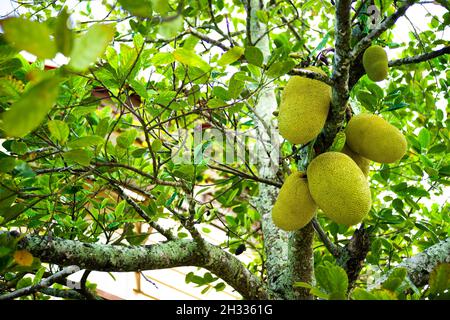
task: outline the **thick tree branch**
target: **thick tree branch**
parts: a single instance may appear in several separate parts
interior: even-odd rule
[[[146,246],[136,246],[110,245],[95,243],[85,243],[78,241],[55,238],[42,237],[33,235],[27,235],[19,243],[20,248],[28,250],[35,256],[40,258],[43,262],[55,264],[62,266],[76,265],[81,269],[112,272],[127,272],[162,269],[184,266],[193,266],[202,267],[217,275],[240,293],[246,299],[267,299],[267,293],[262,282],[245,267],[237,258],[217,247],[208,243],[200,250],[197,243],[192,240],[177,240]]]
[[[305,227],[297,231],[290,233],[289,238],[288,263],[289,268],[290,282],[291,287],[286,291],[286,298],[290,299],[311,300],[313,299],[309,289],[298,287],[292,287],[292,284],[296,282],[304,282],[311,283],[314,273],[313,245],[314,237],[314,231],[312,223],[308,223]]]
[[[86,297],[81,294],[77,291],[75,290],[71,290],[48,288],[43,288],[38,291],[46,295],[57,297],[65,299],[82,300],[86,300]]]
[[[338,257],[337,261],[345,270],[347,274],[349,283],[349,289],[351,289],[358,277],[363,266],[363,263],[370,249],[370,243],[369,234],[362,224],[361,227],[355,231],[352,237],[349,242],[341,252],[340,256]]]
[[[19,289],[7,294],[0,296],[0,300],[8,300],[17,298],[23,296],[29,295],[42,289],[50,286],[54,283],[60,279],[79,271],[81,269],[77,266],[73,265],[67,267],[60,271],[40,281],[38,284],[23,288]]]
[[[319,73],[315,73],[315,72],[303,69],[299,69],[295,68],[289,72],[289,75],[296,75],[304,77],[321,81],[331,86],[333,85],[333,81],[327,76],[325,76]]]
[[[418,63],[430,60],[446,54],[450,54],[450,46],[447,46],[443,48],[435,51],[434,51],[411,57],[404,58],[391,61],[389,61],[389,67],[395,67],[405,65]]]
[[[426,249],[425,251],[405,260],[394,268],[405,268],[411,281],[417,286],[421,287],[428,283],[430,274],[437,265],[441,263],[450,263],[450,238],[449,238],[436,244]],[[387,274],[376,280],[374,285],[372,288],[380,285],[386,280],[390,273],[389,271]]]
[[[349,95],[349,77],[351,60],[349,54],[350,50],[351,30],[350,14],[351,10],[351,0],[340,0],[336,2],[335,27],[335,51],[332,77],[331,77],[333,84],[332,89],[331,106],[324,132],[319,142],[322,153],[330,146],[335,136],[342,126],[345,119],[345,111]]]
[[[356,59],[361,53],[371,45],[372,40],[376,39],[383,33],[394,25],[398,19],[404,15],[409,7],[411,7],[418,0],[406,0],[405,4],[401,7],[393,14],[384,20],[379,26],[358,42],[358,43],[353,49],[350,56],[352,60]]]

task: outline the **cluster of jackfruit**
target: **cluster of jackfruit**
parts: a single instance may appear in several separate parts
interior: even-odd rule
[[[350,226],[361,222],[370,210],[372,200],[367,178],[371,161],[383,163],[391,163],[400,159],[405,155],[407,148],[406,140],[399,130],[380,117],[372,114],[359,114],[350,120],[346,129],[346,144],[340,152],[328,152],[321,154],[312,160],[307,169],[307,175],[297,172],[292,173],[286,180],[281,189],[272,211],[272,219],[275,225],[284,230],[291,231],[303,228],[314,216],[319,207],[328,218],[337,223]],[[293,144],[305,144],[317,137],[325,125],[331,99],[331,87],[319,81],[295,76],[288,81],[282,95],[279,113],[279,129],[282,136]],[[386,52],[379,46],[373,46],[366,50],[363,60],[366,72],[373,81],[380,81],[386,78],[388,69]],[[311,66],[308,70],[324,74],[320,69]]]

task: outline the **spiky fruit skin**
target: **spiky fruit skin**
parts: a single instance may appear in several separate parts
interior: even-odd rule
[[[275,225],[279,228],[286,231],[292,231],[300,229],[310,222],[316,213],[317,207],[310,194],[307,181],[299,172],[295,172],[286,178],[286,179],[280,190],[276,201],[272,210],[272,219]]]
[[[279,132],[285,139],[294,144],[305,144],[317,137],[324,126],[328,114],[331,98],[331,87],[320,81],[297,76],[292,76],[288,82],[282,94],[278,118]],[[317,73],[325,74],[321,69],[313,67],[306,68],[306,69]]]
[[[347,144],[346,143],[341,151],[341,152],[349,156],[358,166],[366,177],[368,176],[370,168],[370,160],[363,157],[357,153],[351,150]]]
[[[365,50],[363,57],[363,65],[366,73],[371,80],[377,82],[381,81],[386,79],[388,74],[388,59],[387,55],[385,51],[382,47],[377,45],[373,45]]]
[[[367,179],[353,160],[348,156],[340,152],[326,152],[313,159],[307,169],[307,177],[310,192],[314,201],[327,217],[337,223],[349,226],[360,223],[370,210],[371,204],[371,195]]]
[[[401,159],[405,154],[407,150],[407,143],[406,139],[398,129],[379,116],[370,114],[360,114],[351,118],[346,129],[346,142],[351,150],[370,160],[381,163],[392,163]]]

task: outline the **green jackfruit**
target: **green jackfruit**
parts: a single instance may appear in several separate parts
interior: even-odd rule
[[[307,176],[309,189],[314,201],[327,217],[337,223],[350,226],[361,222],[369,211],[371,206],[371,195],[367,179],[353,160],[348,156],[340,152],[326,152],[318,156],[312,160],[307,169]]]
[[[348,124],[346,130],[347,143],[351,150],[370,160],[381,163],[391,163],[401,159],[405,154],[407,150],[407,141],[400,131],[395,127],[379,116],[370,114],[359,114],[351,119]]]
[[[381,81],[386,79],[388,74],[388,59],[387,55],[385,51],[382,47],[377,45],[373,45],[365,50],[363,57],[363,65],[366,73],[371,80],[377,82]]]
[[[331,87],[320,81],[297,76],[292,76],[288,82],[282,94],[278,117],[279,129],[280,133],[285,139],[294,144],[305,144],[317,137],[324,126],[328,114],[331,98]],[[323,71],[315,67],[310,67],[305,69],[326,75]]]
[[[298,172],[294,172],[289,176],[286,179],[280,190],[276,201],[272,210],[272,220],[277,227],[286,231],[293,231],[302,228],[311,221],[317,209],[316,205],[311,197],[306,179],[302,178],[302,174]]]
[[[358,166],[366,177],[368,176],[370,168],[370,160],[363,157],[350,149],[346,143],[341,151],[341,152],[349,156]]]

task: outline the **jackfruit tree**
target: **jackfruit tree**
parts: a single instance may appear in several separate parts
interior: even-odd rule
[[[191,266],[185,277],[185,288],[207,298],[213,293],[224,291],[246,299],[449,299],[450,240],[449,75],[449,1],[334,0],[312,1],[227,0],[58,1],[0,2],[0,299],[105,299],[95,275],[109,272],[120,278],[122,272],[133,272],[142,277],[156,270]],[[66,280],[74,273],[81,275],[76,282]],[[152,296],[158,296],[158,288],[151,286]]]

